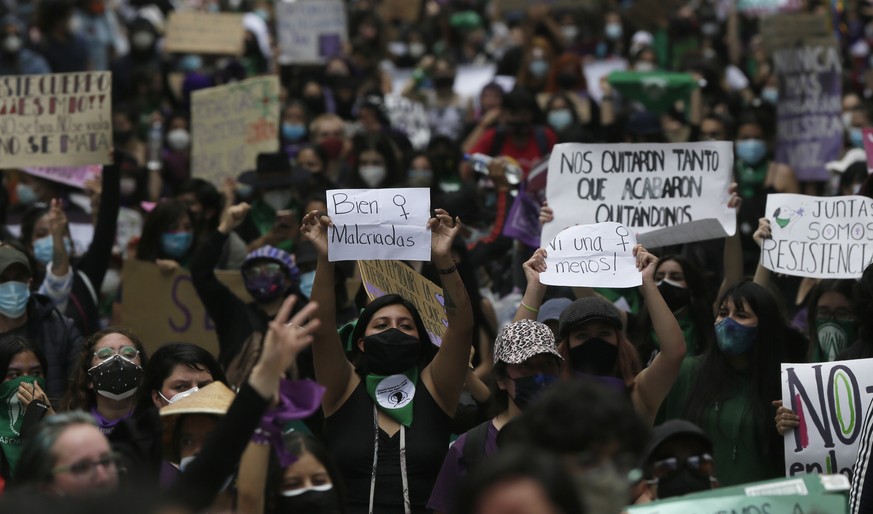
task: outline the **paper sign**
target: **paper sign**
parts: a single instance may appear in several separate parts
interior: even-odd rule
[[[168,52],[203,54],[242,55],[244,48],[245,29],[243,25],[243,15],[230,13],[210,13],[199,11],[174,11],[169,14],[166,36],[164,42],[164,50]]]
[[[863,138],[864,148],[867,160],[867,164],[868,174],[873,170],[873,129],[869,128],[863,128]]]
[[[389,294],[399,294],[416,306],[431,340],[436,346],[440,346],[448,324],[445,308],[445,302],[442,289],[426,279],[408,266],[398,261],[362,261],[358,262],[364,287],[370,300]]]
[[[636,259],[632,253],[637,240],[627,228],[617,223],[607,222],[598,224],[573,226],[559,233],[547,246],[546,271],[540,274],[540,282],[546,285],[581,287],[605,287],[624,288],[642,285],[642,275],[636,266]]]
[[[348,40],[346,10],[342,0],[299,0],[295,2],[275,2],[278,39],[281,52],[279,61],[283,64],[314,63],[324,63],[327,58],[342,55],[342,47]]]
[[[328,214],[334,224],[328,229],[329,261],[372,259],[379,260],[408,260],[429,261],[431,257],[431,234],[427,226],[430,216],[430,194],[428,188],[405,188],[401,189],[351,189],[327,191]]]
[[[671,501],[659,501],[638,506],[631,506],[626,508],[627,514],[769,514],[834,513],[847,513],[847,502],[845,496],[833,494],[807,496],[797,495],[769,496],[724,496],[713,498],[707,498],[679,499]]]
[[[603,96],[603,92],[600,83],[601,78],[605,77],[615,71],[622,71],[626,70],[628,65],[627,60],[619,58],[612,58],[607,60],[594,60],[584,64],[583,69],[588,89],[589,94],[596,102],[600,103]]]
[[[860,278],[865,268],[873,259],[873,199],[861,196],[817,197],[792,194],[771,194],[767,196],[766,216],[770,221],[772,237],[762,241],[761,262],[764,267],[778,273],[815,278]]]
[[[67,167],[59,167],[23,168],[23,171],[31,175],[79,188],[83,188],[86,181],[100,178],[102,171],[102,165],[87,165],[89,166]]]
[[[543,227],[541,243],[544,248],[562,230],[572,225],[611,222],[620,223],[637,235],[638,242],[650,248],[729,236],[736,230],[736,210],[727,207],[729,185],[733,179],[733,147],[727,141],[676,144],[617,144],[613,145],[561,144],[554,147],[549,163],[546,196],[555,216],[554,220]]]
[[[808,364],[782,363],[781,368],[782,402],[800,417],[800,426],[786,434],[784,447],[786,476],[793,476],[811,473],[824,474],[844,474],[851,480],[865,421],[868,415],[873,394],[873,359],[854,360]]]
[[[192,95],[192,174],[218,185],[228,176],[237,176],[241,171],[255,169],[258,153],[274,152],[279,149],[278,127],[279,117],[279,82],[277,76],[262,76],[222,86],[196,91]]]
[[[422,104],[398,94],[390,94],[384,96],[383,100],[392,128],[405,133],[415,150],[425,150],[431,138],[430,121],[427,112]]]
[[[186,342],[200,346],[217,356],[219,348],[214,326],[207,314],[193,286],[189,272],[180,269],[170,274],[160,271],[156,265],[147,261],[127,260],[124,264],[122,274],[123,293],[121,306],[123,325],[133,331],[143,342],[149,355],[166,342]],[[252,300],[245,288],[241,274],[237,271],[216,271],[216,276],[240,298],[247,302]]]
[[[0,77],[0,169],[30,166],[73,166],[110,163],[109,153],[112,148],[111,97],[112,81],[110,72],[85,72],[77,73],[10,76]]]

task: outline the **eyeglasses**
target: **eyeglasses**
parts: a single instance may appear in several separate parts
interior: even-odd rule
[[[52,474],[56,474],[68,472],[77,478],[83,479],[93,477],[98,466],[102,467],[107,471],[117,471],[117,466],[120,459],[120,455],[114,452],[105,455],[98,460],[84,460],[76,462],[68,466],[63,466],[52,469]]]
[[[139,353],[139,350],[132,346],[123,346],[117,349],[109,347],[104,347],[94,352],[94,356],[99,360],[104,361],[112,357],[117,354],[127,360],[132,360],[136,358]]]
[[[283,267],[279,263],[271,262],[263,263],[251,265],[246,268],[243,273],[246,278],[252,278],[264,274],[275,274],[283,271]]]
[[[713,473],[713,457],[709,454],[705,453],[698,455],[690,456],[681,463],[678,458],[672,457],[654,462],[653,467],[653,477],[657,479],[665,478],[676,474],[683,466],[703,476],[711,476]]]
[[[829,318],[833,318],[839,320],[850,320],[854,317],[851,309],[843,307],[835,309],[825,307],[817,309],[817,316],[825,319]]]

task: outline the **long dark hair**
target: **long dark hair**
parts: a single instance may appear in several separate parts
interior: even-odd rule
[[[287,451],[299,458],[308,453],[314,457],[325,469],[332,482],[333,488],[337,495],[339,512],[345,514],[345,486],[338,468],[324,445],[312,435],[298,431],[294,431],[283,435],[284,446]],[[268,476],[266,497],[269,501],[265,512],[278,514],[277,508],[277,500],[281,493],[282,480],[286,469],[280,469],[277,460],[271,450],[270,455],[270,472]]]
[[[402,182],[403,177],[400,173],[396,149],[388,137],[381,134],[373,135],[360,135],[355,137],[353,141],[354,149],[354,171],[349,178],[350,186],[356,188],[370,188],[362,179],[359,172],[361,154],[366,151],[374,151],[382,157],[385,163],[386,174],[384,180],[376,188],[390,187],[395,186]]]
[[[227,384],[226,377],[219,364],[211,353],[201,347],[187,343],[166,343],[156,350],[149,361],[148,366],[144,365],[144,374],[143,383],[140,388],[137,412],[153,407],[152,392],[161,391],[164,382],[178,365],[184,365],[192,369],[209,372],[214,380]]]
[[[43,352],[36,346],[23,337],[16,336],[0,342],[0,372],[2,372],[1,383],[5,378],[10,364],[14,357],[20,353],[27,351],[34,353],[42,368],[43,377],[45,377],[48,369],[47,362]]]
[[[136,252],[136,259],[153,262],[157,259],[164,259],[179,260],[167,255],[163,250],[160,237],[184,215],[191,219],[186,205],[178,200],[165,200],[158,203],[145,219],[140,240]],[[192,244],[187,255],[192,254],[196,245]]]

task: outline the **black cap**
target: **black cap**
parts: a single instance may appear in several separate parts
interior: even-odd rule
[[[32,273],[30,264],[25,254],[17,249],[12,245],[0,243],[0,275],[11,265],[20,264],[27,270],[28,274]]]
[[[611,303],[599,296],[592,296],[579,299],[575,301],[562,312],[559,322],[559,338],[563,340],[569,335],[570,330],[590,321],[596,320],[606,322],[620,329],[622,326],[622,320],[620,311]]]
[[[649,461],[652,455],[659,446],[666,441],[674,437],[681,436],[685,438],[696,439],[705,445],[708,451],[712,452],[713,448],[713,444],[711,440],[701,428],[689,421],[678,419],[673,419],[653,428],[649,442],[646,447],[644,454],[644,462]]]

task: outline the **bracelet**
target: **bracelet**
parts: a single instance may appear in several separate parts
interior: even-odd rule
[[[440,269],[441,268],[436,268],[437,272],[441,275],[448,275],[453,273],[457,270],[456,265],[453,264],[450,268]]]
[[[539,309],[529,306],[522,300],[521,302],[521,306],[527,310],[535,314],[539,313]]]

